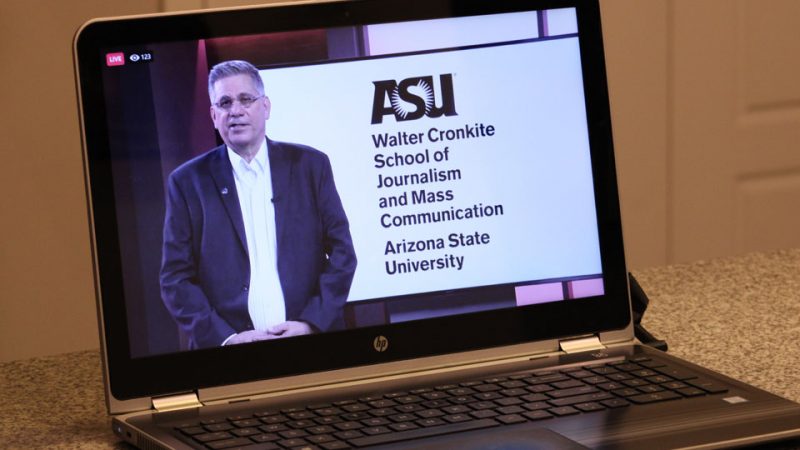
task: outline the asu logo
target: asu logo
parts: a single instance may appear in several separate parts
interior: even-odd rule
[[[436,105],[436,95],[434,89],[434,76],[413,77],[405,79],[399,82],[392,80],[377,81],[373,82],[375,86],[372,119],[372,124],[381,124],[385,115],[393,115],[396,121],[407,121],[419,119],[425,116],[433,118],[458,115],[455,108],[452,74],[441,74],[439,78],[439,88],[441,105]]]

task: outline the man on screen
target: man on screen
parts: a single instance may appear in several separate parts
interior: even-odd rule
[[[225,144],[185,163],[171,173],[168,180],[161,275],[161,294],[166,306],[187,338],[190,348],[204,348],[343,329],[343,310],[355,271],[356,261],[347,218],[335,186],[330,163],[326,155],[310,147],[270,140],[265,133],[265,122],[269,117],[271,105],[258,70],[246,61],[227,61],[212,67],[208,82],[212,120]]]

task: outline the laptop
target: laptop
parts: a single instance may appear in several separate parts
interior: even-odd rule
[[[138,448],[273,449],[402,448],[406,449],[717,448],[758,444],[800,436],[800,405],[640,344],[634,336],[620,217],[599,6],[596,0],[363,0],[342,2],[301,3],[93,20],[77,31],[74,48],[106,395],[113,433]]]

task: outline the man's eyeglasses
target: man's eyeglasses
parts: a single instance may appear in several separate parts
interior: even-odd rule
[[[230,111],[233,107],[235,102],[237,101],[246,109],[259,99],[265,97],[262,95],[258,96],[254,96],[243,94],[238,97],[237,99],[233,99],[227,96],[222,98],[216,103],[213,105],[225,111]]]

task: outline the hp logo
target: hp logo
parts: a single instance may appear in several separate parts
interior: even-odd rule
[[[373,341],[373,348],[378,352],[384,352],[388,349],[389,343],[388,339],[384,336],[377,336]]]

